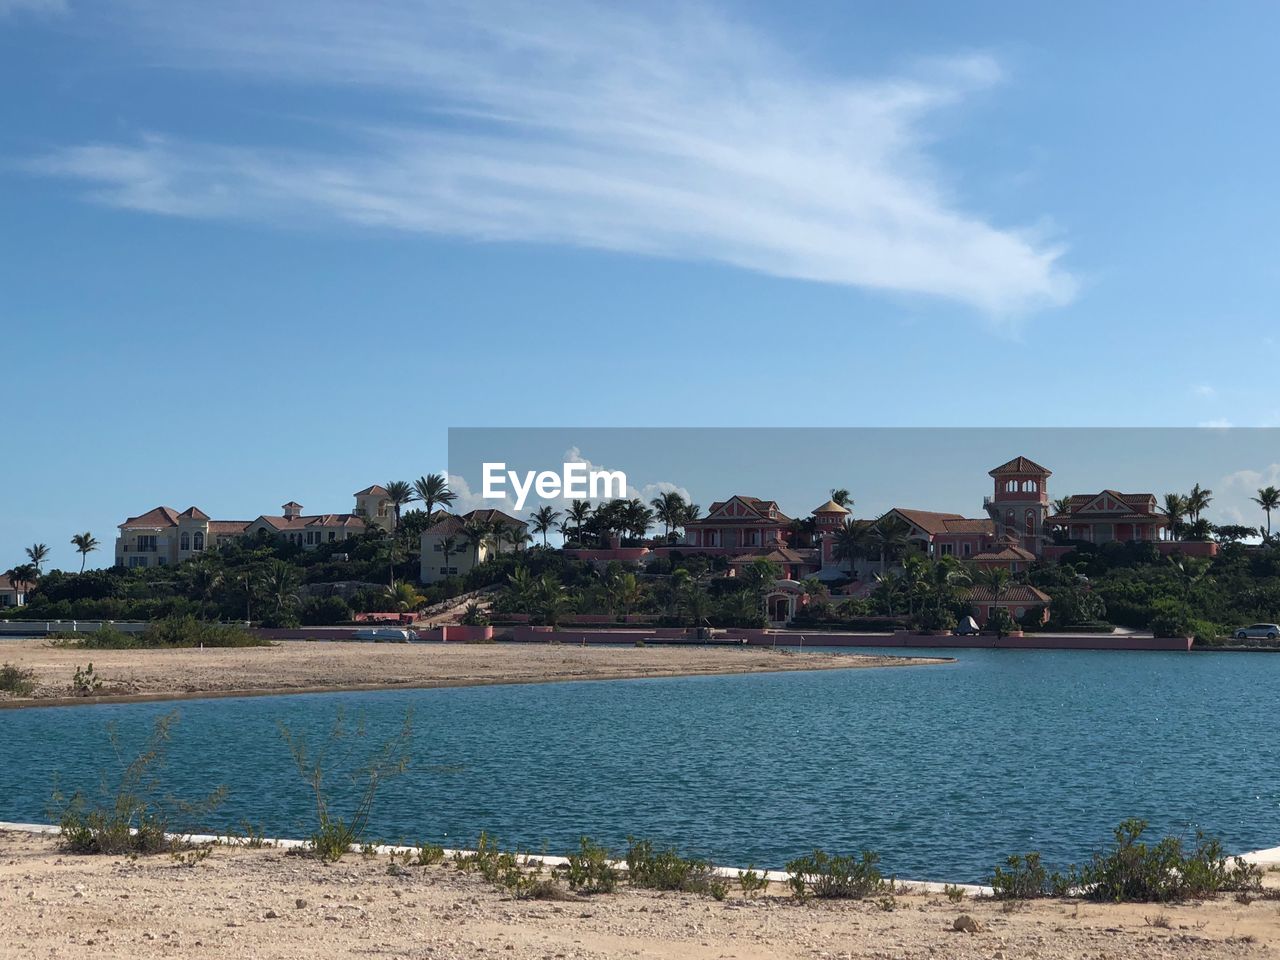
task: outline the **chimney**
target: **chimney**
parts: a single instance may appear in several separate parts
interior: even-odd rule
[[[290,501],[282,506],[283,513],[284,517],[290,519],[295,518],[301,515],[302,505],[294,501]]]

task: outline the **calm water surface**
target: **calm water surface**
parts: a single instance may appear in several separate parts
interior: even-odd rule
[[[977,881],[1008,852],[1038,849],[1055,865],[1082,859],[1126,816],[1141,816],[1167,832],[1203,826],[1238,851],[1280,844],[1280,754],[1275,731],[1280,703],[1280,656],[1255,655],[989,651],[945,651],[959,662],[935,667],[233,699],[0,711],[0,820],[45,820],[55,777],[64,790],[96,785],[112,721],[127,742],[140,743],[156,716],[179,710],[167,772],[175,793],[190,797],[225,783],[230,795],[210,826],[234,825],[244,818],[273,835],[304,835],[310,802],[279,733],[279,722],[321,738],[340,706],[366,721],[371,743],[394,734],[409,708],[414,716],[413,766],[380,793],[372,831],[379,838],[469,845],[482,828],[511,845],[560,853],[585,833],[620,846],[628,833],[678,845],[726,863],[775,865],[818,844],[830,850],[877,849],[889,870],[905,877]]]

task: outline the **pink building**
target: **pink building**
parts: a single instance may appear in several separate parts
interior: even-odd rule
[[[686,523],[684,540],[673,549],[685,552],[699,552],[713,555],[737,556],[746,551],[761,553],[786,545],[792,519],[781,512],[776,502],[743,495],[735,495],[724,501],[717,501],[711,505],[705,518]]]

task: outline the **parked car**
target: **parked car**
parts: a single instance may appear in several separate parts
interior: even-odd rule
[[[980,633],[980,629],[973,616],[967,616],[960,621],[954,632],[958,636],[978,636]]]
[[[1280,625],[1264,623],[1260,623],[1237,629],[1234,634],[1236,639],[1263,638],[1270,640],[1274,640],[1280,637]]]
[[[354,639],[360,641],[383,642],[407,642],[419,640],[419,636],[416,631],[409,629],[382,627],[375,628],[365,628],[355,631]]]

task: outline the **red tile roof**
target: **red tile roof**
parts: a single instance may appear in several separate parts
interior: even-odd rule
[[[182,518],[203,521],[209,520],[209,516],[195,506],[191,506],[179,516]]]
[[[15,589],[14,584],[7,575],[0,574],[0,591],[12,591]],[[17,592],[27,593],[34,585],[35,583],[19,581],[17,584]]]
[[[231,534],[242,534],[252,521],[216,521],[210,520],[208,526],[208,530],[210,534],[226,535]]]
[[[990,519],[965,518],[965,519],[943,521],[944,532],[951,534],[983,534],[994,535],[994,522]]]
[[[1002,605],[1009,603],[1050,603],[1051,597],[1034,587],[1026,584],[1008,584],[1003,591],[999,601]],[[970,588],[966,593],[966,598],[969,602],[980,603],[994,603],[994,593],[991,587],[983,585],[977,585]]]
[[[791,523],[791,518],[782,513],[776,501],[762,499],[744,495],[734,495],[726,500],[713,502],[707,511],[708,515],[698,520],[686,522],[685,527],[714,526],[739,523],[750,524],[765,523],[783,525]],[[713,515],[735,499],[754,512],[756,516],[722,517],[718,518]],[[770,510],[774,510],[774,516],[769,515]]]
[[[447,536],[461,533],[467,522],[474,519],[487,524],[500,523],[507,526],[514,526],[521,529],[527,529],[528,524],[496,509],[479,509],[460,515],[446,514],[423,532],[438,536]]]
[[[263,522],[278,531],[292,531],[301,530],[311,527],[367,527],[366,521],[361,517],[351,514],[327,514],[290,517],[263,515],[249,525]]]
[[[121,529],[128,528],[146,528],[177,527],[179,514],[170,507],[161,506],[153,509],[139,516],[128,518],[120,527]]]
[[[371,495],[386,496],[388,492],[385,487],[375,484],[353,494],[357,497]]]
[[[1035,554],[1019,546],[1006,544],[998,549],[992,549],[973,555],[970,559],[977,563],[988,562],[1031,562],[1037,559]]]
[[[818,562],[817,550],[797,550],[787,547],[777,547],[764,554],[744,554],[730,558],[729,563],[738,565],[749,564],[759,559],[767,559],[776,563],[795,564],[812,564]]]
[[[1011,474],[1032,474],[1046,477],[1052,475],[1051,471],[1032,460],[1023,456],[1019,456],[989,471],[989,475],[993,477]]]
[[[894,507],[888,513],[895,513],[908,522],[931,535],[947,532],[947,523],[966,519],[961,514],[914,510]]]

